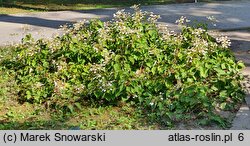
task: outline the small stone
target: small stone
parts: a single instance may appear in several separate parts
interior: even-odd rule
[[[75,126],[70,128],[68,129],[70,130],[81,130],[79,126]]]

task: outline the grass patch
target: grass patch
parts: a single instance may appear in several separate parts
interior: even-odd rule
[[[20,13],[24,13],[37,12],[35,11],[31,9],[32,10],[27,10],[19,8],[4,7],[0,7],[0,14],[11,14]]]
[[[144,124],[139,124],[143,122],[143,117],[139,117],[139,115],[135,112],[133,107],[128,104],[123,107],[115,107],[111,106],[105,107],[95,107],[87,106],[80,111],[65,114],[63,111],[48,111],[44,106],[38,105],[33,105],[29,103],[20,104],[14,101],[11,105],[9,101],[4,107],[8,106],[8,108],[1,108],[0,123],[0,130],[8,129],[23,130],[27,129],[31,130],[36,129],[42,130],[43,129],[56,129],[65,130],[70,129],[74,127],[84,130],[101,130],[103,129],[108,130],[117,129],[121,130],[138,129],[156,129],[157,125],[148,126]]]
[[[79,10],[98,9],[102,8],[119,7],[123,7],[130,6],[136,4],[146,5],[167,4],[174,3],[193,2],[193,0],[141,0],[123,0],[119,1],[115,0],[62,0],[64,1],[58,0],[48,0],[45,2],[41,0],[14,0],[16,1],[10,0],[0,0],[0,14],[25,13],[43,11],[50,11],[71,10]],[[219,1],[221,0],[198,0],[201,2],[208,2]]]
[[[117,7],[132,6],[130,5],[137,4],[147,5],[154,4],[163,4],[174,3],[174,0],[156,0],[152,1],[148,0],[137,1],[127,0],[129,1],[124,0],[120,1],[112,0],[104,0],[106,1],[100,0],[86,0],[82,1],[76,0],[66,0],[62,1],[56,0],[49,0],[45,2],[40,0],[33,0],[35,1],[27,0],[18,0],[16,1],[8,0],[2,2],[2,8],[0,8],[0,14],[22,13],[24,13],[36,11],[50,11],[71,10],[78,10],[97,9],[104,8]],[[14,11],[11,10],[13,9]]]

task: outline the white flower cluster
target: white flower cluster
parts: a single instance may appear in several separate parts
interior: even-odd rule
[[[171,40],[171,36],[174,36],[175,34],[175,32],[174,31],[170,31],[168,28],[168,25],[160,24],[158,24],[157,27],[159,31],[162,35],[164,40]]]
[[[66,61],[63,61],[57,62],[54,60],[52,60],[52,65],[56,66],[57,68],[57,73],[62,72],[66,67],[67,69],[67,65]]]
[[[127,12],[125,12],[125,9],[124,9],[117,11],[114,15],[113,13],[113,17],[117,20],[119,21],[126,20],[126,18],[131,14]]]
[[[70,33],[72,31],[72,27],[71,29],[70,26],[67,24],[63,25],[61,25],[59,26],[59,30],[60,30],[64,32],[63,35]]]
[[[98,72],[101,71],[102,67],[100,64],[96,64],[94,62],[92,66],[91,64],[90,71],[91,72],[94,74],[100,73]]]
[[[196,53],[204,55],[208,52],[209,48],[208,50],[209,46],[208,48],[209,45],[207,41],[203,39],[201,39],[197,37],[192,41],[193,47],[190,49],[189,50],[190,52],[188,53]]]
[[[207,19],[214,25],[212,26],[216,26],[216,23],[219,22],[214,16],[208,16]]]
[[[98,31],[100,38],[101,41],[107,41],[105,40],[112,41],[113,41],[113,39],[111,35],[112,30],[111,27],[112,29],[111,24],[108,20],[107,22],[104,22],[104,25],[102,29],[101,27]]]
[[[103,80],[99,80],[99,88],[103,91],[101,92],[106,92],[108,90],[112,91],[113,89],[112,90],[113,82],[115,81],[106,81],[104,82]]]
[[[119,29],[119,31],[122,35],[123,37],[125,35],[126,36],[133,33],[137,33],[138,32],[134,29],[132,29],[127,26],[126,25],[123,21],[119,21],[121,22],[117,22],[115,26],[117,29],[118,31]]]
[[[176,20],[176,23],[179,25],[184,25],[184,24],[189,22],[191,21],[184,16],[181,16],[180,19]]]
[[[74,30],[81,30],[82,28],[83,27],[84,27],[86,22],[88,21],[84,20],[82,21],[80,21],[74,24],[73,23]]]
[[[138,98],[138,94],[137,96],[136,94],[131,97],[134,99]]]
[[[81,84],[73,89],[77,90],[76,91],[77,94],[78,92],[78,94],[82,92],[80,91],[84,91],[85,87],[83,84]]]
[[[210,21],[218,22],[218,20],[213,16],[209,16],[206,18]]]
[[[61,43],[59,39],[54,39],[54,42],[52,43],[48,43],[48,47],[50,48],[51,53],[53,53],[60,48]]]
[[[130,8],[135,10],[136,11],[140,9],[140,5],[136,5],[136,4],[130,7]]]
[[[202,34],[206,31],[204,29],[200,28],[195,28],[197,29],[193,29],[195,30],[191,33],[199,37],[202,35],[200,34]]]
[[[61,93],[65,88],[67,83],[64,82],[60,80],[54,80],[54,93]]]
[[[36,88],[40,88],[45,85],[40,82],[37,82],[35,85]]]
[[[148,18],[148,21],[152,23],[156,23],[158,20],[159,19],[161,18],[160,15],[156,15],[152,12],[151,12]]]
[[[95,79],[96,83],[96,88],[97,86],[100,90],[101,89],[102,92],[106,92],[108,90],[112,91],[113,90],[112,86],[113,86],[114,81],[110,81],[106,79],[102,74],[101,76],[100,70],[94,69],[91,68],[90,71],[92,71],[96,74],[93,74],[94,77],[92,78],[93,82]]]
[[[216,38],[217,43],[220,43],[221,44],[223,48],[227,48],[231,46],[231,41],[229,40],[227,36],[222,36],[218,38]]]

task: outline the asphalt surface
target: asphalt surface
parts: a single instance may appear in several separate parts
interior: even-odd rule
[[[36,38],[46,37],[50,37],[58,33],[59,26],[68,23],[73,23],[85,19],[99,18],[103,20],[108,20],[112,19],[113,15],[118,9],[116,8],[110,8],[106,9],[102,9],[81,11],[71,11],[49,12],[44,12],[24,14],[0,15],[0,46],[10,44],[16,42],[20,42],[21,39],[25,34],[30,33]],[[214,16],[218,21],[216,27],[211,27],[211,29],[232,29],[250,26],[250,1],[243,0],[231,1],[212,3],[200,3],[178,4],[162,5],[146,6],[140,7],[144,10],[156,13],[161,15],[160,23],[167,23],[170,27],[176,27],[175,21],[181,17],[181,16],[185,16],[189,19],[193,21],[206,21],[208,16]],[[130,11],[129,7],[124,9]]]

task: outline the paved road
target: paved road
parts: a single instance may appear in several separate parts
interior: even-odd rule
[[[8,44],[11,42],[19,42],[25,33],[30,33],[37,38],[42,37],[50,37],[54,34],[58,32],[57,29],[62,24],[75,22],[83,19],[98,18],[105,20],[111,19],[113,15],[117,10],[116,8],[109,8],[109,9],[78,11],[45,12],[24,14],[4,15],[0,16],[0,46],[3,45]],[[227,29],[243,27],[250,27],[250,1],[237,1],[230,2],[208,3],[179,4],[164,5],[148,6],[142,7],[143,10],[150,11],[161,15],[162,19],[160,21],[169,25],[172,26],[175,24],[175,20],[183,15],[187,17],[192,20],[206,20],[206,16],[215,16],[219,21],[217,25],[216,29]]]

